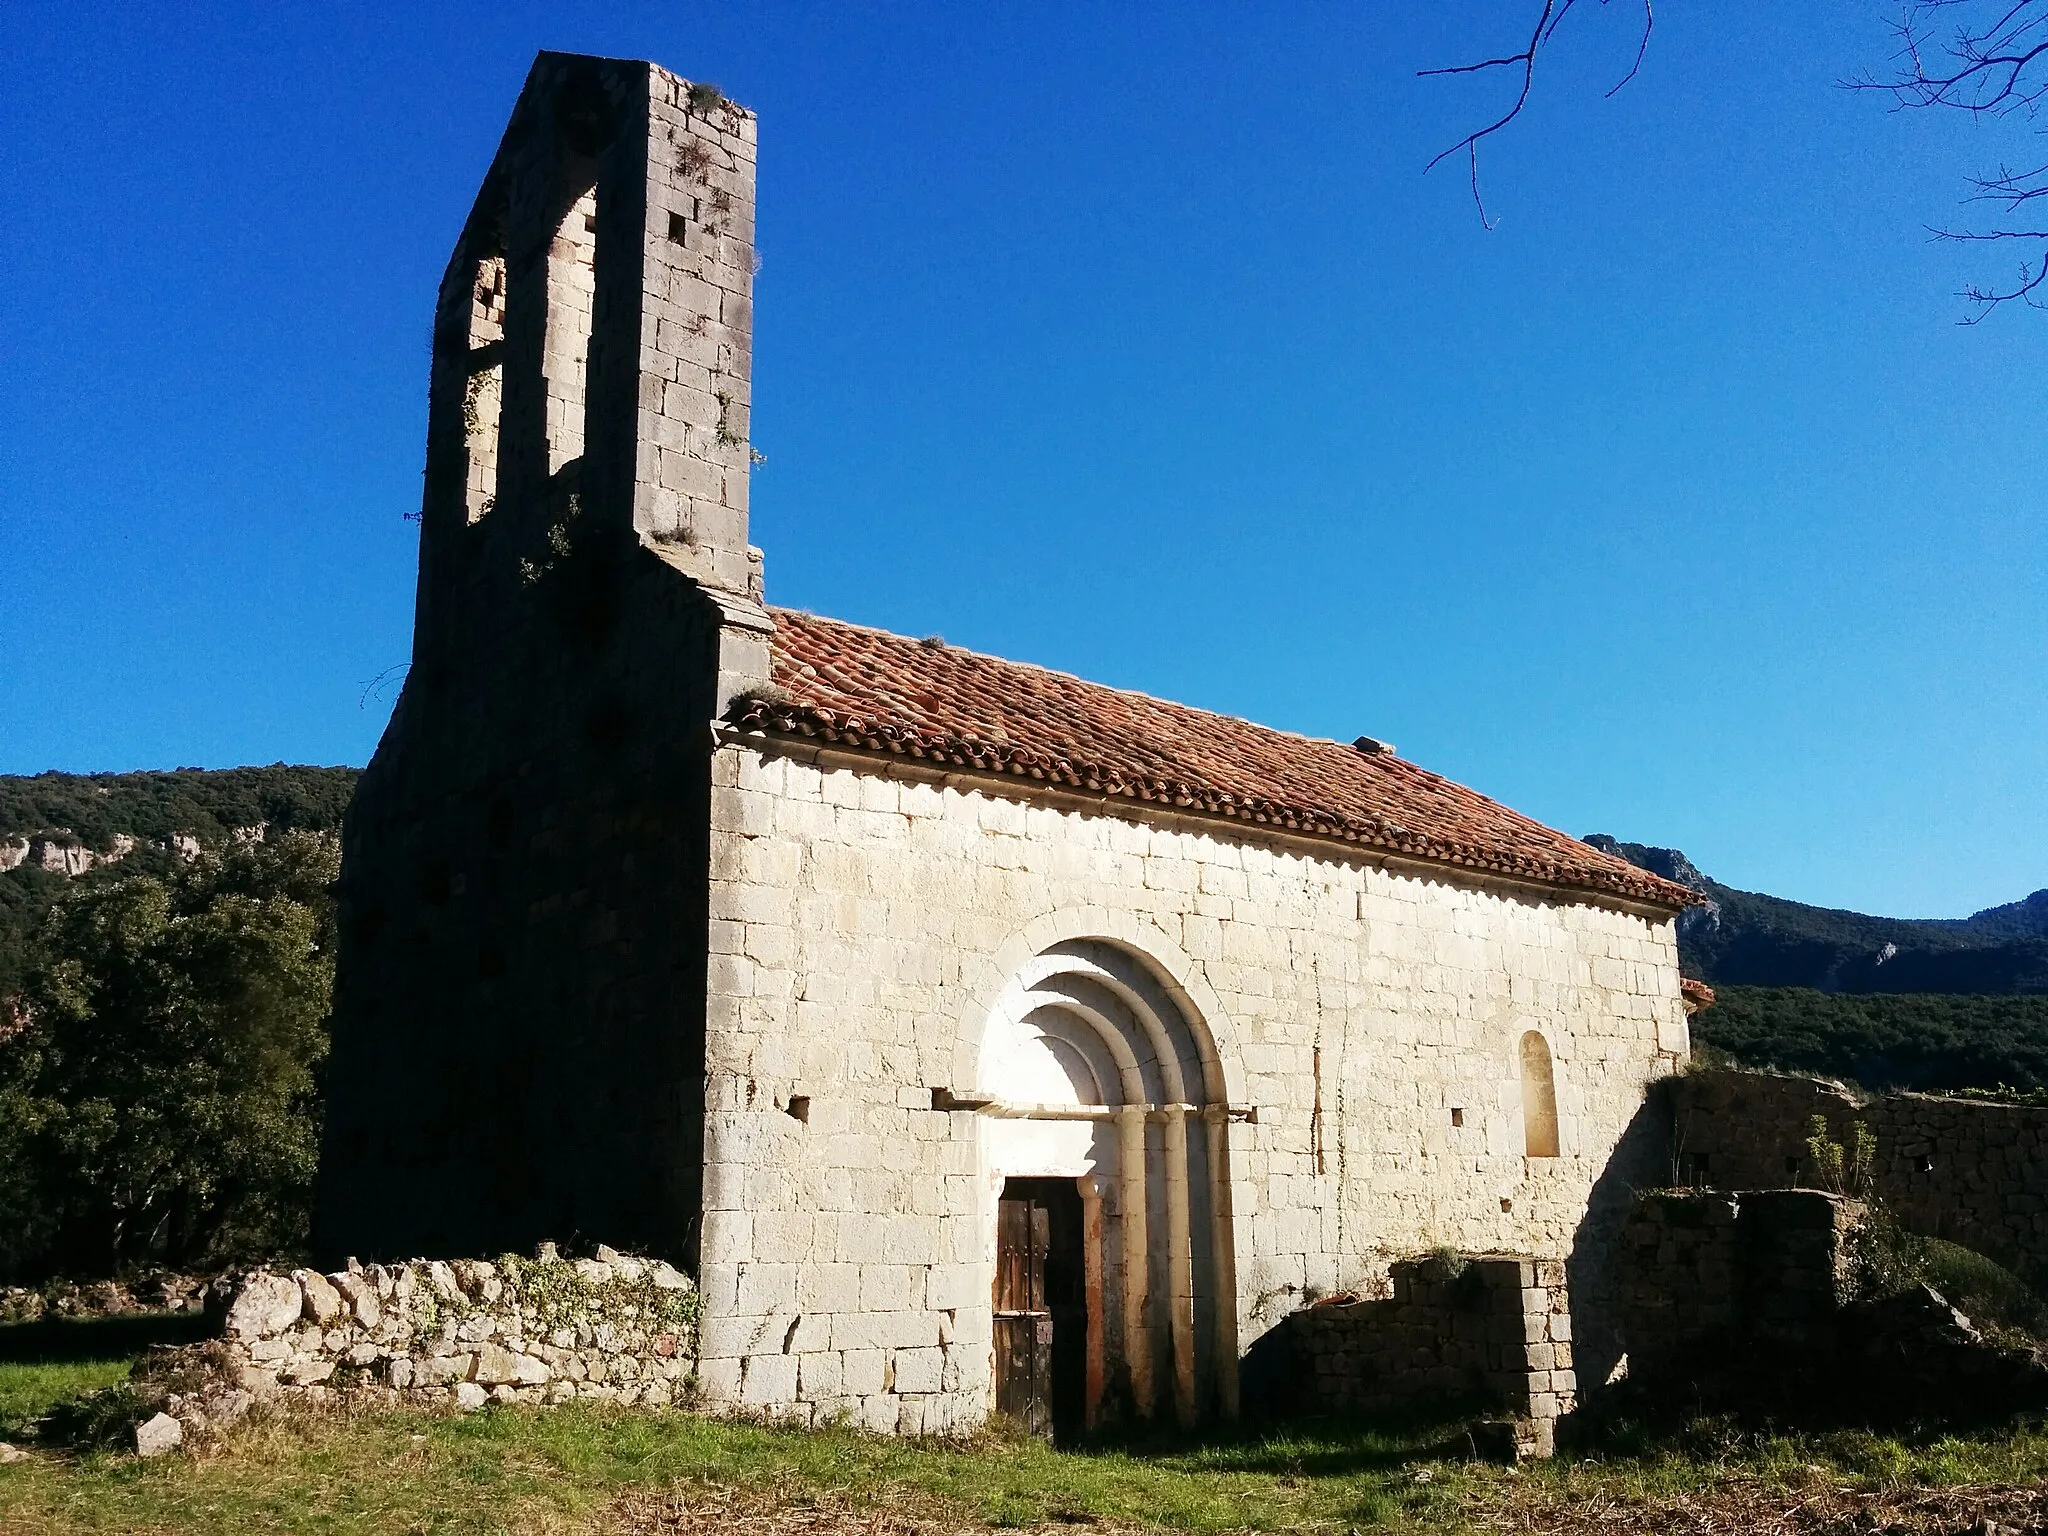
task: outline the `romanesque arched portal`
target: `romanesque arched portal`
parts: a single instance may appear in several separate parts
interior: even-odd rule
[[[996,1232],[1005,1219],[1020,1232],[1018,1202],[1043,1197],[1051,1181],[1072,1180],[1081,1200],[1079,1243],[1085,1268],[1086,1322],[1085,1367],[1087,1420],[1121,1409],[1146,1417],[1170,1406],[1179,1421],[1236,1412],[1236,1309],[1224,1076],[1211,1030],[1163,967],[1126,942],[1086,936],[1049,944],[1014,971],[988,1014],[981,1041],[975,1101],[983,1116],[982,1153],[990,1204],[991,1260],[1016,1267],[1015,1236]],[[1004,1303],[1000,1267],[997,1290],[998,1382],[1003,1378]]]

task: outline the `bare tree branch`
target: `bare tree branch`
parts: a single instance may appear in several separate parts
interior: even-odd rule
[[[1471,133],[1431,159],[1425,167],[1425,173],[1463,151],[1469,159],[1471,193],[1483,226],[1490,231],[1498,222],[1488,217],[1479,184],[1479,143],[1510,125],[1520,114],[1530,98],[1539,53],[1549,42],[1577,0],[1543,0],[1526,47],[1514,53],[1470,63],[1417,71],[1419,78],[1473,74],[1496,68],[1520,68],[1521,80],[1515,99],[1503,115]],[[1643,0],[1644,24],[1637,52],[1628,72],[1605,95],[1610,98],[1637,75],[1647,50],[1654,23],[1653,0]],[[1604,7],[1610,0],[1599,0]]]
[[[1639,71],[1648,48],[1654,26],[1653,0],[1644,0],[1644,22],[1637,52],[1629,70],[1618,82],[1605,93],[1605,99],[1610,99],[1632,80]]]
[[[1895,109],[1949,108],[1977,116],[2037,118],[2048,93],[2048,0],[1910,0],[1892,30],[1898,41],[1895,72],[1883,79],[1869,75],[1843,82],[1846,88],[1889,95]],[[1960,323],[1975,324],[2000,306],[2017,301],[2048,308],[2037,295],[2048,278],[2048,247],[2037,260],[2022,263],[2017,280],[2009,286],[1967,285],[1959,295],[1973,308]],[[2009,215],[2038,198],[2048,197],[2048,164],[2018,173],[2002,166],[1994,176],[1974,178],[1965,204],[1992,203]],[[1938,239],[1963,243],[2048,239],[2043,231],[1994,226],[1976,229],[1938,228],[1930,232]]]
[[[2048,247],[2044,247],[2041,259],[2032,264],[2021,263],[2018,283],[2009,288],[1984,288],[1972,283],[1964,288],[1960,296],[1977,308],[1957,323],[1964,325],[1977,325],[1992,310],[2013,301],[2021,301],[2035,309],[2048,309],[2048,303],[2035,296],[2048,276]]]
[[[2009,213],[2032,199],[2048,196],[2048,164],[2026,172],[2013,172],[2002,167],[1996,176],[1988,178],[1972,178],[1972,184],[1978,191],[1964,202],[2002,202]]]
[[[1426,174],[1444,160],[1464,149],[1469,154],[1472,195],[1483,226],[1490,230],[1497,224],[1487,216],[1478,179],[1478,146],[1480,141],[1507,126],[1519,115],[1528,99],[1533,82],[1537,52],[1576,0],[1544,0],[1527,46],[1519,53],[1465,65],[1418,71],[1419,77],[1473,73],[1490,68],[1520,64],[1522,71],[1521,85],[1512,106],[1501,117],[1432,158],[1424,168]]]
[[[1877,92],[1889,97],[1895,109],[1949,108],[1981,117],[2038,120],[2048,107],[2048,0],[1903,0],[1900,18],[1890,26],[1897,43],[1891,72],[1883,77],[1870,74],[1841,82],[1846,89]],[[2048,232],[2011,226],[2014,214],[2040,200],[2048,207],[2048,163],[2021,172],[2002,166],[1995,175],[1971,178],[1964,204],[1997,208],[1987,227],[1933,229],[1936,239],[1971,244],[2017,241],[2042,241],[2039,257],[2023,261],[2012,284],[1968,284],[1959,295],[1972,308],[1961,323],[1974,324],[2001,305],[2017,302],[2048,309]],[[1519,73],[1518,87],[1506,110],[1430,159],[1425,172],[1462,153],[1468,160],[1471,194],[1484,228],[1493,229],[1479,183],[1481,143],[1514,123],[1531,99],[1539,59],[1577,0],[1525,0],[1536,14],[1525,45],[1516,51],[1467,63],[1417,71],[1420,77],[1471,75],[1500,69]],[[1628,73],[1604,94],[1610,98],[1637,76],[1647,53],[1655,23],[1654,0],[1643,0],[1642,32]]]
[[[2017,0],[1989,22],[1973,26],[1967,15],[1940,50],[1949,62],[1936,70],[1926,65],[1934,28],[1941,13],[1978,7],[1982,0],[1914,0],[1893,28],[1903,65],[1889,80],[1866,75],[1843,83],[1850,89],[1886,92],[1902,107],[1947,106],[1975,113],[1988,113],[2037,104],[2048,91],[2048,69],[2030,79],[2030,70],[2048,58],[2048,10],[2037,0]]]

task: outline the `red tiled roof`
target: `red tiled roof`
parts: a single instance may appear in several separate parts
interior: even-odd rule
[[[1717,996],[1712,987],[1702,981],[1691,978],[1681,978],[1681,995],[1689,1015],[1713,1005]]]
[[[1343,844],[1549,885],[1610,894],[1674,909],[1699,902],[1699,895],[1562,834],[1391,754],[1302,736],[1084,681],[1062,673],[778,608],[769,696],[737,700],[729,718],[741,730],[799,737],[1242,821]]]

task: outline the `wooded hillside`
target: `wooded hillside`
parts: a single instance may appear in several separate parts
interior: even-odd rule
[[[55,837],[103,856],[115,851],[118,837],[133,838],[136,846],[115,862],[97,863],[84,875],[69,878],[26,862],[0,872],[0,1000],[15,994],[24,983],[27,948],[59,893],[83,881],[90,884],[141,874],[168,877],[180,862],[167,840],[182,834],[215,848],[239,830],[338,832],[360,771],[350,767],[277,766],[86,775],[49,772],[31,776],[0,776],[0,848],[32,838]]]
[[[1845,1078],[1868,1088],[1931,1091],[2012,1089],[2023,1092],[2048,1091],[2048,995],[1830,994],[1807,988],[1756,988],[1725,985],[1717,988],[1717,1002],[1693,1020],[1694,1044],[1740,1064]]]

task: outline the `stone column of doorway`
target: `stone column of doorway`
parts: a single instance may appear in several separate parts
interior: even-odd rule
[[[1191,1425],[1197,1419],[1193,1324],[1192,1250],[1188,1180],[1187,1104],[1172,1104],[1162,1107],[1165,1121],[1164,1150],[1168,1216],[1170,1328],[1175,1377],[1174,1386],[1176,1419],[1183,1425]]]
[[[1084,1299],[1086,1308],[1084,1423],[1090,1430],[1098,1426],[1105,1381],[1105,1360],[1103,1299],[1103,1221],[1100,1185],[1094,1176],[1081,1176],[1076,1180],[1082,1202],[1083,1224]]]
[[[1118,1113],[1122,1194],[1122,1302],[1124,1353],[1130,1380],[1134,1411],[1141,1417],[1149,1417],[1155,1407],[1150,1335],[1147,1322],[1149,1274],[1146,1161],[1146,1106],[1126,1103]]]
[[[1237,1291],[1234,1258],[1234,1208],[1231,1190],[1228,1150],[1228,1106],[1213,1103],[1202,1110],[1207,1136],[1216,1291],[1214,1325],[1219,1411],[1224,1418],[1235,1419],[1240,1415],[1238,1360]]]

